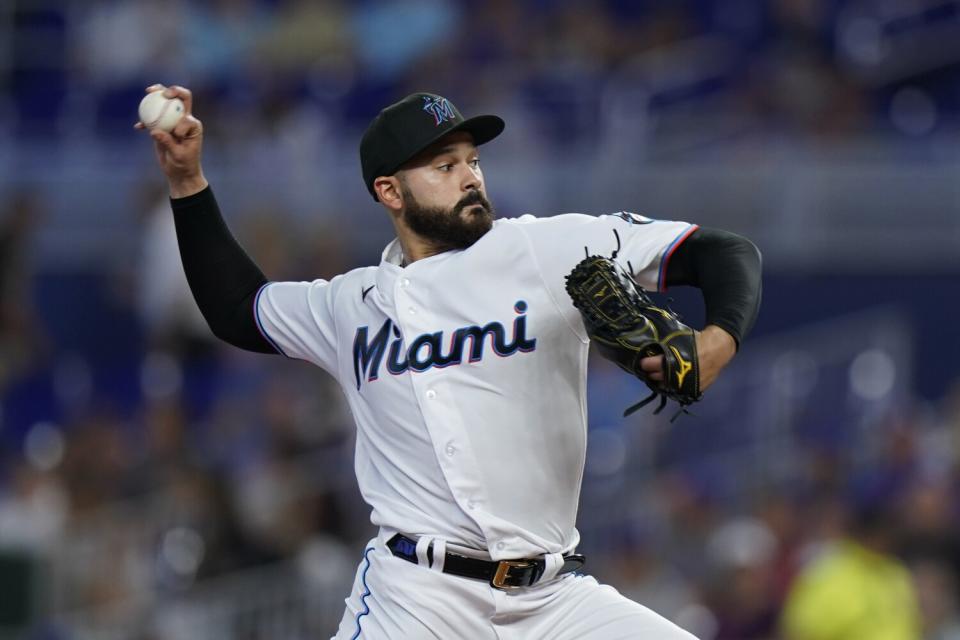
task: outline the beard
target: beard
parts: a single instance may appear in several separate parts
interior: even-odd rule
[[[471,246],[491,229],[496,215],[492,205],[479,190],[470,191],[450,209],[422,206],[405,186],[401,186],[404,200],[407,205],[404,215],[404,220],[409,228],[439,252],[464,249]]]

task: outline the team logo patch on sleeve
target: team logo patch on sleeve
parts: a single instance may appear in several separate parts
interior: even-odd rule
[[[621,211],[612,215],[621,218],[630,224],[648,224],[653,222],[654,220],[645,216],[635,213],[625,211]]]

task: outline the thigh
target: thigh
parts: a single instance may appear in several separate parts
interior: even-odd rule
[[[623,639],[652,640],[697,640],[694,636],[651,610],[625,597],[612,587],[600,584],[591,576],[570,576],[559,581],[555,590],[531,601],[535,608],[527,610],[520,637],[532,640],[619,640]]]
[[[380,542],[375,540],[368,544],[358,568],[351,594],[346,600],[346,608],[334,640],[448,640],[452,638],[467,638],[481,640],[496,640],[490,620],[494,606],[486,585],[431,570],[394,557]]]

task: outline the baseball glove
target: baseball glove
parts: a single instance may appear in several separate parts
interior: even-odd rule
[[[669,398],[680,404],[680,410],[672,417],[671,422],[682,413],[688,413],[687,407],[702,397],[699,384],[699,368],[694,331],[669,310],[656,306],[647,293],[615,259],[617,252],[610,258],[592,255],[587,250],[587,257],[575,266],[566,279],[566,289],[582,318],[589,335],[597,344],[602,355],[626,371],[640,378],[652,391],[651,396],[625,410],[625,417],[660,397],[660,403],[654,414],[661,413]],[[664,355],[664,380],[659,382],[649,379],[639,363],[643,357]]]

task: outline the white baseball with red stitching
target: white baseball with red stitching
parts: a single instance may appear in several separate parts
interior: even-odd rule
[[[149,129],[157,129],[169,132],[174,128],[184,114],[184,104],[179,98],[165,98],[161,89],[147,94],[139,104],[139,120]]]

